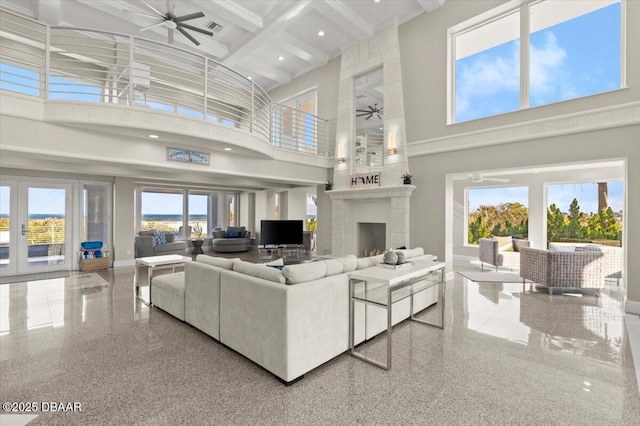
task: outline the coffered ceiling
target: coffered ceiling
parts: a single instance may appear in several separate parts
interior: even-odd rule
[[[160,21],[142,15],[158,16],[154,9],[164,14],[172,8],[176,17],[202,11],[205,16],[187,21],[189,25],[202,29],[214,22],[222,27],[211,36],[192,31],[188,31],[201,45],[196,46],[180,33],[175,32],[173,45],[206,55],[253,79],[265,89],[270,90],[314,68],[321,66],[340,54],[342,49],[356,42],[370,38],[378,30],[395,23],[399,24],[425,12],[430,12],[440,7],[447,0],[175,0],[63,0],[2,0],[2,7],[50,24],[102,30],[127,34],[164,42],[168,42],[168,28],[163,24],[145,31],[139,30]]]

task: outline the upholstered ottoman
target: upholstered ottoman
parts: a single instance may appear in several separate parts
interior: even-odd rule
[[[153,277],[151,282],[152,300],[154,305],[179,319],[184,321],[184,300],[185,272],[180,272]]]

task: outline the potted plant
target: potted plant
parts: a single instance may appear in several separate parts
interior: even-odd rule
[[[401,176],[405,185],[409,185],[412,183],[411,178],[412,180],[412,175],[407,172]]]
[[[333,183],[329,181],[325,183],[325,190],[330,191],[328,190],[332,190]]]

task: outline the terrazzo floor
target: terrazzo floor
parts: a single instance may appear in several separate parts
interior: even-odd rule
[[[640,399],[621,301],[622,289],[612,281],[600,296],[569,294],[549,296],[547,292],[523,289],[521,284],[475,283],[458,276],[447,284],[446,328],[442,330],[406,321],[393,328],[393,369],[389,373],[344,354],[317,368],[289,387],[280,384],[270,373],[196,329],[156,308],[150,308],[133,298],[133,267],[100,272],[107,284],[77,286],[71,278],[0,285],[0,402],[80,402],[81,412],[35,412],[29,417],[0,415],[0,424],[61,425],[174,425],[183,424],[232,425],[271,424],[309,425],[378,424],[473,425],[640,425]],[[384,358],[385,337],[377,337],[361,348],[369,355]],[[438,315],[437,307],[423,315]]]

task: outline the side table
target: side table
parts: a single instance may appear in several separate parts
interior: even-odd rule
[[[204,254],[204,252],[202,248],[204,241],[203,239],[192,239],[191,241],[193,245],[194,249],[193,248],[192,254]]]
[[[185,263],[191,261],[190,257],[178,255],[164,255],[162,256],[156,256],[137,258],[135,260],[135,269],[134,276],[135,294],[136,298],[140,299],[143,303],[147,304],[140,295],[139,278],[139,267],[147,267],[147,279],[149,290],[149,298],[148,305],[152,307],[152,291],[151,282],[155,271],[161,269],[171,268],[174,273],[177,266],[184,266]]]
[[[350,273],[349,286],[350,301],[349,306],[349,341],[350,355],[388,371],[391,370],[392,324],[392,310],[393,304],[410,297],[410,320],[439,328],[444,328],[445,302],[444,290],[445,280],[445,264],[441,262],[425,261],[417,261],[411,265],[397,269],[387,269],[380,266]],[[357,302],[387,310],[387,358],[385,363],[369,358],[355,350],[354,333],[354,305]],[[414,317],[413,296],[436,285],[438,286],[438,306],[441,311],[440,324],[431,323]]]

